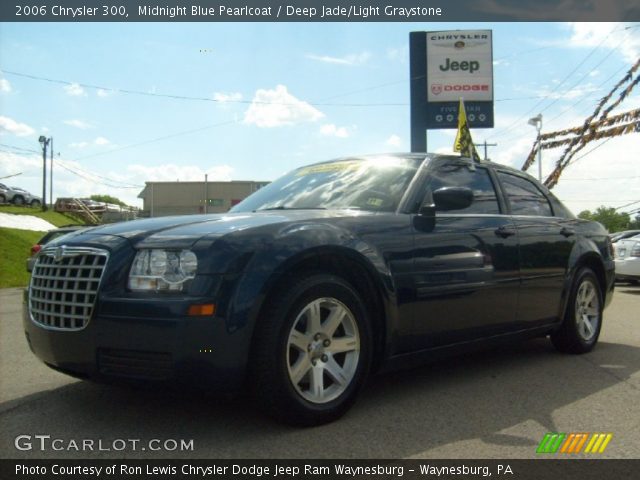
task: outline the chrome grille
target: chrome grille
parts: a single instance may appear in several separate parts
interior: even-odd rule
[[[33,321],[47,328],[62,330],[79,330],[85,328],[91,318],[95,304],[100,283],[108,257],[108,251],[92,248],[60,246],[47,248],[40,252],[33,269],[29,291],[29,313]]]

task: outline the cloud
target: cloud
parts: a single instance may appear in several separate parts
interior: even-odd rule
[[[0,133],[9,133],[20,137],[27,136],[34,134],[35,130],[31,127],[23,123],[20,123],[8,117],[0,116]]]
[[[63,87],[66,93],[71,96],[87,96],[86,92],[85,91],[80,85],[76,83],[75,83],[70,84]]]
[[[163,165],[150,166],[142,165],[130,165],[127,169],[127,175],[125,175],[123,180],[132,183],[139,183],[143,184],[147,181],[203,181],[206,173],[209,181],[230,181],[233,167],[226,165],[222,165],[214,166],[204,170],[198,166],[188,165],[165,164]]]
[[[87,142],[75,142],[68,145],[72,148],[74,148],[81,149],[86,147],[90,144]]]
[[[602,47],[612,49],[620,52],[628,63],[635,63],[640,55],[640,37],[631,30],[625,30],[626,26],[632,26],[632,24],[616,23],[569,23],[568,25],[571,32],[571,36],[565,45],[573,48],[585,48]]]
[[[217,102],[223,103],[230,102],[236,102],[242,100],[243,97],[241,93],[237,92],[230,93],[214,92],[213,99]]]
[[[261,128],[270,128],[316,121],[324,117],[324,114],[306,102],[299,100],[288,92],[286,86],[282,85],[277,85],[275,89],[271,90],[260,89],[256,91],[252,104],[245,113],[243,123],[250,125],[255,125]]]
[[[349,138],[350,134],[349,130],[345,127],[338,127],[333,124],[326,124],[321,126],[320,131],[321,135],[326,136],[331,136],[339,138]]]
[[[97,92],[96,91],[98,97],[103,97],[101,98],[108,97],[112,92],[102,89],[98,89]]]
[[[0,92],[4,93],[8,93],[12,91],[12,88],[10,82],[4,78],[0,78]]]
[[[73,120],[67,120],[63,122],[64,124],[78,128],[83,130],[93,128],[92,125],[89,124],[83,121],[75,119],[71,119]]]
[[[351,54],[341,57],[334,57],[325,55],[307,54],[306,58],[324,63],[349,66],[360,66],[366,64],[371,57],[371,54],[368,52],[364,52],[357,54]]]
[[[103,146],[105,145],[109,145],[111,142],[107,139],[103,137],[99,136],[94,141],[95,145]]]
[[[402,146],[402,140],[398,135],[394,134],[393,134],[385,141],[385,145],[392,147],[398,148]]]

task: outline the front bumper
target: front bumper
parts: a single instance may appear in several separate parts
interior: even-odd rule
[[[229,393],[235,393],[243,384],[251,338],[247,328],[230,331],[223,317],[191,317],[186,315],[189,302],[182,300],[113,299],[101,302],[100,307],[84,329],[75,331],[49,329],[33,321],[29,314],[27,301],[24,305],[23,324],[28,343],[34,354],[52,368],[74,376],[101,381],[167,382],[196,385],[207,390]],[[146,316],[136,315],[140,311],[146,312]]]

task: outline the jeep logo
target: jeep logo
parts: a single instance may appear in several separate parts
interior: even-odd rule
[[[459,62],[457,61],[453,61],[449,58],[447,58],[444,65],[440,65],[439,68],[442,72],[451,70],[452,71],[468,71],[473,74],[475,71],[479,70],[479,61],[463,61]]]

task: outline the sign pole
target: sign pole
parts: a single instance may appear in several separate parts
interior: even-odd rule
[[[426,54],[426,37],[424,32],[410,32],[410,98],[411,152],[427,152],[427,76],[426,65],[427,61]]]

